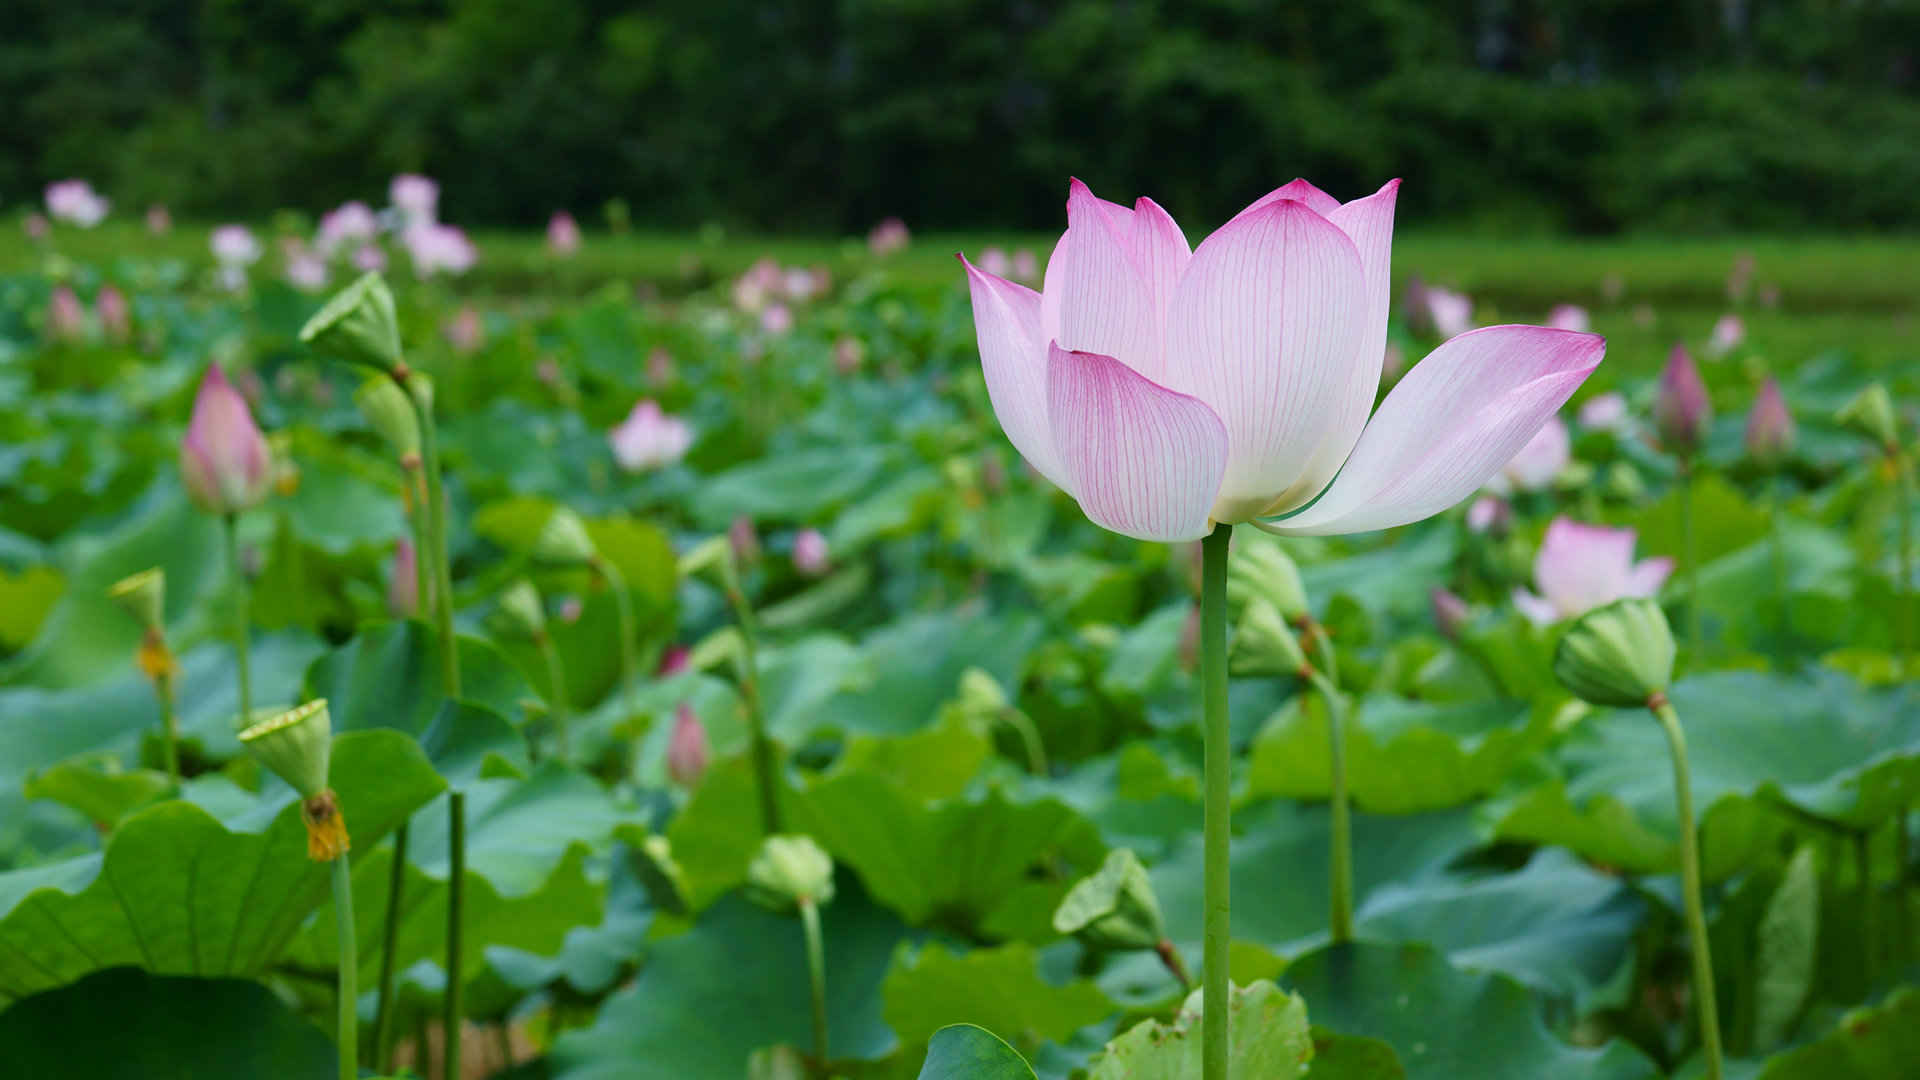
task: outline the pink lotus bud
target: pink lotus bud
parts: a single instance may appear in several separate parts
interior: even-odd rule
[[[1728,313],[1717,320],[1711,332],[1708,348],[1709,354],[1722,355],[1734,349],[1744,341],[1746,334],[1744,323],[1736,314]]]
[[[105,336],[116,343],[124,343],[131,339],[131,314],[129,305],[123,293],[109,283],[101,287],[95,297],[95,314]]]
[[[51,233],[51,226],[46,216],[37,212],[29,212],[23,220],[23,229],[30,241],[37,243],[45,241]]]
[[[444,327],[444,335],[456,352],[467,354],[477,351],[484,342],[484,327],[478,312],[470,303],[462,306],[456,314]]]
[[[791,311],[786,304],[776,302],[766,307],[761,316],[761,325],[764,331],[773,335],[784,335],[793,329],[794,319]]]
[[[646,367],[649,384],[658,387],[663,387],[674,381],[675,367],[671,352],[663,346],[655,346],[648,354]]]
[[[1540,595],[1516,588],[1513,603],[1535,624],[1544,626],[1577,615],[1624,597],[1654,597],[1673,569],[1673,560],[1664,557],[1633,561],[1636,531],[1581,524],[1562,516],[1550,522],[1534,565],[1534,579]]]
[[[1511,523],[1512,513],[1510,505],[1502,498],[1489,495],[1478,498],[1470,505],[1466,517],[1466,523],[1469,530],[1475,533],[1489,533],[1497,537],[1505,534]]]
[[[1005,251],[997,247],[987,247],[981,254],[979,267],[988,273],[1001,277],[1009,277],[1012,272],[1012,260]]]
[[[163,235],[171,231],[172,221],[168,208],[162,204],[151,204],[145,214],[145,223],[150,233],[154,235]]]
[[[414,174],[401,174],[392,179],[389,190],[389,201],[398,210],[409,225],[433,222],[437,216],[438,184],[425,176]]]
[[[910,241],[909,230],[903,221],[896,217],[889,217],[874,226],[868,236],[868,245],[872,254],[880,256],[892,254],[907,247]]]
[[[1699,370],[1684,345],[1676,344],[1671,351],[1668,363],[1661,375],[1654,410],[1656,428],[1666,449],[1681,455],[1690,455],[1700,448],[1711,424],[1712,412],[1710,400]]]
[[[808,528],[800,531],[794,539],[792,557],[795,568],[804,576],[817,577],[827,572],[831,565],[826,538],[816,529]]]
[[[690,706],[682,703],[677,708],[666,756],[668,774],[674,783],[689,789],[697,786],[708,766],[710,755],[710,746],[706,730]]]
[[[575,219],[566,210],[553,212],[548,224],[546,234],[547,245],[550,253],[558,257],[568,257],[578,252],[581,245],[581,234]]]
[[[1547,325],[1553,328],[1581,332],[1591,332],[1591,320],[1586,308],[1571,304],[1560,304],[1551,309]]]
[[[741,514],[732,521],[726,533],[736,564],[745,565],[758,561],[761,554],[761,547],[756,530],[751,518]]]
[[[236,513],[259,505],[269,493],[274,477],[268,446],[239,392],[227,381],[218,364],[210,364],[198,391],[192,417],[181,445],[180,459],[184,483],[190,499],[203,511],[222,515]]]
[[[858,371],[864,361],[865,349],[860,340],[851,336],[843,336],[836,340],[833,351],[835,369],[841,376],[849,376]]]
[[[1017,279],[1025,281],[1033,281],[1039,278],[1039,269],[1037,257],[1032,249],[1020,249],[1013,255],[1013,274]]]
[[[410,540],[404,537],[396,541],[393,558],[390,566],[387,599],[388,612],[396,618],[412,618],[420,612],[420,590],[416,552]]]
[[[1747,453],[1765,467],[1774,468],[1793,451],[1797,435],[1796,426],[1775,378],[1769,377],[1760,389],[1748,418],[1745,436]]]
[[[686,671],[690,656],[690,650],[684,646],[670,646],[664,651],[657,669],[657,676],[664,678]]]
[[[1463,293],[1435,286],[1425,286],[1420,293],[1425,324],[1440,338],[1449,339],[1474,328],[1472,299]]]
[[[51,340],[58,342],[78,342],[86,336],[86,311],[72,288],[63,284],[53,288],[49,297],[46,321],[47,334]]]
[[[1470,612],[1464,600],[1444,587],[1435,587],[1430,590],[1430,597],[1433,620],[1440,633],[1449,640],[1457,640],[1461,630],[1470,619]]]
[[[609,439],[615,459],[622,469],[632,472],[659,468],[679,462],[693,442],[693,431],[685,421],[662,412],[657,403],[650,399],[644,399],[636,404],[625,421],[610,432]]]

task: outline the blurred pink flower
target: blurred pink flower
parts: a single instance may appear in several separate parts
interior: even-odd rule
[[[1011,443],[1048,479],[1072,493],[1094,523],[1137,539],[1175,541],[1207,536],[1215,522],[1244,522],[1292,512],[1262,526],[1285,535],[1328,535],[1377,530],[1423,519],[1460,501],[1516,453],[1601,361],[1605,343],[1599,337],[1537,327],[1490,327],[1453,337],[1412,369],[1374,411],[1387,333],[1391,232],[1398,181],[1345,205],[1301,179],[1258,200],[1191,251],[1176,222],[1149,198],[1127,207],[1100,200],[1076,180],[1069,186],[1068,227],[1049,263],[1044,294],[990,275],[965,262],[985,380],[992,406]]]
[[[889,217],[876,224],[868,234],[868,246],[872,254],[882,256],[893,254],[907,247],[910,241],[910,233],[904,222],[896,217]]]
[[[354,269],[362,273],[381,271],[387,267],[387,256],[384,249],[375,244],[369,243],[362,245],[355,251],[351,261]]]
[[[1750,411],[1745,432],[1745,443],[1748,454],[1763,466],[1772,467],[1792,453],[1797,437],[1796,427],[1776,378],[1768,377],[1762,386]]]
[[[1440,287],[1428,286],[1423,291],[1426,315],[1437,336],[1443,339],[1450,339],[1474,328],[1472,299],[1465,294]]]
[[[654,469],[675,463],[682,458],[693,442],[693,432],[686,422],[676,417],[665,414],[653,399],[643,399],[636,404],[625,421],[611,431],[609,439],[615,459],[622,468],[630,472]]]
[[[1578,305],[1570,304],[1560,304],[1552,308],[1548,317],[1547,325],[1553,328],[1578,332],[1591,332],[1591,321],[1587,309]]]
[[[676,708],[674,725],[670,735],[666,757],[667,771],[671,780],[682,787],[690,789],[698,785],[708,766],[710,755],[709,739],[706,730],[691,707],[683,702]]]
[[[172,221],[168,208],[162,204],[151,204],[145,212],[145,224],[151,234],[162,235],[171,231]]]
[[[228,382],[217,363],[209,364],[196,396],[192,416],[180,448],[180,461],[185,488],[192,502],[203,511],[219,515],[233,514],[257,506],[266,498],[274,478],[269,448],[240,393]]]
[[[326,259],[315,249],[308,247],[297,238],[289,236],[283,246],[285,265],[284,271],[287,281],[297,289],[306,292],[316,292],[326,287],[329,276],[329,269]]]
[[[1592,397],[1580,406],[1577,416],[1581,427],[1591,430],[1605,430],[1624,436],[1632,429],[1632,422],[1625,396],[1618,392],[1609,392]]]
[[[1746,332],[1743,320],[1737,315],[1728,312],[1717,320],[1712,329],[1707,349],[1711,355],[1723,355],[1737,347],[1745,340]]]
[[[455,226],[428,222],[408,226],[402,236],[416,275],[423,278],[445,271],[456,275],[463,274],[474,266],[478,258],[477,249],[464,232]]]
[[[400,213],[408,227],[435,222],[437,218],[437,205],[439,194],[439,186],[435,181],[418,174],[402,174],[394,177],[389,187],[389,201]]]
[[[568,594],[560,599],[557,613],[561,622],[570,625],[577,622],[584,612],[583,602],[578,595]]]
[[[1443,587],[1435,587],[1430,590],[1430,599],[1433,621],[1441,635],[1451,640],[1457,639],[1461,630],[1469,622],[1470,612],[1464,600],[1456,594]]]
[[[850,335],[844,335],[836,340],[833,349],[833,354],[835,369],[842,376],[852,375],[860,369],[864,360],[865,348],[860,340]]]
[[[1012,273],[1017,280],[1028,282],[1038,280],[1040,274],[1037,256],[1033,250],[1022,248],[1013,254]]]
[[[803,576],[816,577],[826,573],[831,566],[826,538],[816,529],[808,528],[802,530],[796,535],[793,543],[792,558],[795,567]]]
[[[472,304],[463,304],[453,318],[446,323],[443,331],[447,341],[458,353],[469,354],[479,349],[484,342],[484,325],[479,313]]]
[[[408,538],[402,537],[396,541],[393,557],[390,564],[387,603],[389,614],[396,618],[413,618],[420,612],[420,593],[417,557],[413,546]]]
[[[786,304],[777,302],[765,308],[761,314],[761,326],[764,331],[773,335],[783,335],[793,330],[794,318],[790,309]]]
[[[36,243],[46,240],[52,230],[48,218],[39,212],[30,212],[23,219],[22,223],[23,229],[29,239]]]
[[[1670,352],[1668,362],[1661,375],[1653,409],[1655,425],[1664,447],[1671,452],[1684,455],[1697,451],[1703,443],[1712,420],[1711,400],[1697,366],[1685,346],[1677,343]]]
[[[1527,443],[1502,468],[1486,485],[1487,489],[1502,495],[1515,491],[1538,491],[1549,487],[1555,479],[1571,462],[1571,438],[1567,425],[1557,414],[1547,420]]]
[[[1610,272],[1603,276],[1601,283],[1601,290],[1603,298],[1609,303],[1616,303],[1623,298],[1626,288],[1625,278],[1619,272]]]
[[[47,212],[54,220],[76,225],[83,228],[91,228],[99,224],[108,214],[111,203],[96,192],[85,179],[69,179],[49,184],[43,193]]]
[[[648,353],[646,367],[648,380],[651,385],[662,388],[674,381],[675,367],[671,352],[663,346],[655,346]]]
[[[261,246],[250,230],[241,225],[230,224],[216,227],[210,235],[210,248],[221,270],[221,280],[228,289],[235,290],[245,285],[245,269],[259,259],[262,253]]]
[[[1503,498],[1492,495],[1482,495],[1470,505],[1466,515],[1466,523],[1469,530],[1475,533],[1491,533],[1503,536],[1512,519],[1511,507]]]
[[[743,565],[757,562],[761,556],[762,548],[752,519],[744,514],[734,517],[726,534],[736,562]]]
[[[1012,261],[1005,251],[998,247],[988,247],[981,253],[978,267],[988,273],[1003,278],[1013,276]]]
[[[687,669],[691,651],[686,646],[672,645],[664,650],[658,665],[656,674],[663,679],[682,672]]]
[[[129,305],[123,293],[113,285],[107,284],[101,287],[95,297],[95,314],[105,337],[116,343],[124,343],[131,339],[131,313]]]
[[[549,253],[559,257],[568,257],[576,253],[581,245],[581,232],[574,218],[567,211],[558,210],[551,215],[546,232],[546,240]]]
[[[1516,587],[1512,596],[1516,607],[1537,625],[1548,625],[1622,598],[1655,596],[1673,569],[1673,560],[1661,556],[1633,562],[1636,533],[1631,529],[1616,529],[1579,523],[1562,516],[1550,522],[1534,564],[1534,579],[1540,595]]]
[[[376,215],[366,203],[355,200],[344,203],[323,215],[319,223],[314,244],[322,256],[330,258],[346,246],[368,243],[378,235],[379,225]]]
[[[50,339],[57,342],[73,343],[85,339],[87,327],[86,311],[74,290],[69,285],[59,284],[52,289],[49,296],[46,321],[46,329]]]

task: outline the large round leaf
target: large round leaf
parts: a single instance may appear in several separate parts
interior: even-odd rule
[[[1021,1056],[997,1036],[983,1028],[970,1024],[955,1024],[941,1029],[930,1039],[928,1053],[917,1080],[1034,1080],[1034,1072]]]

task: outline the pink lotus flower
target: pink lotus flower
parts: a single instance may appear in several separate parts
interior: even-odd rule
[[[261,245],[249,229],[242,225],[229,224],[216,227],[210,235],[210,248],[216,260],[224,267],[246,267],[257,261],[262,255]]]
[[[710,747],[707,732],[690,706],[682,702],[676,709],[675,720],[669,741],[666,757],[668,775],[674,783],[689,789],[697,785],[707,769],[710,757]]]
[[[785,303],[774,303],[765,308],[761,314],[761,326],[764,331],[775,336],[783,335],[793,330],[794,318],[791,310]]]
[[[356,249],[351,261],[355,270],[364,273],[384,270],[388,264],[385,250],[375,244],[367,243]]]
[[[808,528],[800,531],[793,541],[792,560],[795,567],[803,576],[817,577],[827,572],[831,566],[827,542],[824,536],[816,529]]]
[[[1079,181],[1071,183],[1068,230],[1053,253],[1041,294],[967,266],[986,384],[996,413],[1014,446],[1048,480],[1070,492],[1096,524],[1139,539],[1175,541],[1204,537],[1216,522],[1243,522],[1298,510],[1266,528],[1286,535],[1335,534],[1381,529],[1431,516],[1473,491],[1524,445],[1600,362],[1605,342],[1597,336],[1526,326],[1488,327],[1448,340],[1413,369],[1368,421],[1385,353],[1392,218],[1398,182],[1345,205],[1299,179],[1260,199],[1190,252],[1178,225],[1145,197],[1131,209],[1098,199]]]
[[[1588,311],[1583,307],[1571,304],[1559,304],[1550,310],[1547,325],[1553,328],[1581,332],[1591,332],[1591,321]]]
[[[389,613],[396,618],[413,618],[420,612],[420,594],[417,556],[410,540],[403,537],[396,541],[393,558],[390,564],[387,603]]]
[[[341,249],[350,245],[365,244],[378,235],[379,225],[377,217],[368,205],[359,201],[348,201],[322,216],[315,236],[315,246],[322,255],[330,258]]]
[[[131,311],[124,294],[113,285],[109,284],[101,287],[95,298],[95,314],[104,336],[115,343],[124,343],[131,339]]]
[[[110,202],[96,192],[87,181],[80,179],[69,179],[50,184],[45,188],[44,197],[48,215],[55,220],[73,224],[83,228],[94,228],[109,214]]]
[[[72,288],[63,284],[54,287],[50,292],[46,319],[46,328],[49,338],[58,342],[78,342],[86,337],[87,319],[85,308]]]
[[[1661,556],[1633,562],[1636,533],[1631,529],[1616,529],[1578,523],[1562,516],[1551,521],[1535,560],[1533,577],[1541,595],[1515,588],[1513,599],[1516,607],[1537,625],[1548,625],[1625,597],[1654,597],[1673,569],[1673,560]]]
[[[1745,443],[1748,454],[1765,467],[1773,467],[1792,452],[1797,438],[1796,426],[1775,378],[1769,377],[1760,390],[1750,413],[1745,431]]]
[[[687,669],[690,657],[690,650],[684,646],[675,645],[666,648],[657,667],[657,675],[663,678],[678,674]]]
[[[546,232],[546,240],[549,252],[558,257],[568,257],[576,253],[581,245],[581,235],[578,225],[570,213],[563,210],[554,212],[550,218]]]
[[[909,230],[903,221],[897,217],[889,217],[876,224],[868,235],[868,246],[872,254],[882,256],[892,254],[907,247],[910,241]]]
[[[1422,291],[1426,316],[1438,337],[1449,339],[1464,333],[1474,328],[1472,299],[1466,294],[1439,287],[1429,286]]]
[[[1711,355],[1722,355],[1739,346],[1745,339],[1746,333],[1743,321],[1736,314],[1728,313],[1717,320],[1712,329],[1707,349]]]
[[[1032,249],[1020,249],[1013,254],[1012,272],[1015,279],[1021,281],[1032,281],[1038,279],[1039,275],[1038,259]]]
[[[863,363],[866,349],[860,340],[851,336],[842,336],[836,340],[833,349],[835,371],[842,376],[850,376],[859,370]]]
[[[610,432],[609,439],[616,461],[626,471],[641,471],[659,468],[680,461],[693,442],[693,431],[684,420],[665,414],[653,399],[643,399],[636,404],[625,421]]]
[[[306,292],[315,292],[325,288],[329,277],[329,269],[325,258],[316,250],[308,247],[296,238],[289,238],[283,247],[284,273],[287,281],[297,289]]]
[[[416,174],[402,174],[394,177],[390,184],[389,199],[392,206],[397,209],[408,226],[433,223],[437,218],[438,184],[429,178]]]
[[[1005,251],[997,247],[989,247],[981,252],[979,267],[987,273],[1004,278],[1014,276],[1012,260]]]
[[[161,204],[151,204],[145,214],[145,224],[151,234],[156,235],[163,235],[171,231],[172,225],[171,215],[167,207]]]
[[[210,364],[199,388],[189,426],[181,445],[180,460],[185,488],[194,505],[213,514],[233,514],[259,505],[269,493],[274,477],[269,448],[241,395],[227,380],[217,364]]]
[[[479,313],[471,304],[464,304],[444,328],[444,336],[457,353],[468,354],[477,351],[484,342],[485,333],[483,323]]]
[[[1699,371],[1685,345],[1676,344],[1670,352],[1668,363],[1661,375],[1653,411],[1656,428],[1665,447],[1674,453],[1689,454],[1700,449],[1712,421],[1711,401]]]
[[[445,271],[456,275],[463,274],[474,266],[478,257],[477,249],[463,231],[453,226],[428,222],[408,226],[402,236],[417,276],[424,278]]]
[[[22,227],[30,241],[37,243],[45,241],[51,233],[51,226],[47,217],[39,212],[30,212],[23,218]]]
[[[1466,523],[1469,530],[1475,533],[1486,533],[1490,531],[1495,535],[1504,535],[1512,521],[1512,509],[1505,499],[1494,495],[1482,495],[1470,505],[1466,515]]]
[[[1580,425],[1588,430],[1604,430],[1623,436],[1629,433],[1632,427],[1632,420],[1625,397],[1616,391],[1594,396],[1582,404],[1577,414]]]

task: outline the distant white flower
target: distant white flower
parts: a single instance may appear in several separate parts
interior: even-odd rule
[[[817,529],[808,528],[800,531],[794,539],[792,557],[795,568],[804,576],[815,577],[822,575],[830,568],[830,558],[826,539]]]
[[[359,201],[349,201],[322,216],[318,227],[315,244],[322,257],[330,257],[347,245],[369,242],[377,235],[379,226],[377,216],[367,204]]]
[[[1450,339],[1474,328],[1472,299],[1466,294],[1439,287],[1429,286],[1421,290],[1426,312],[1439,338]]]
[[[1580,407],[1577,416],[1580,426],[1586,429],[1611,431],[1617,435],[1625,435],[1632,429],[1632,421],[1626,400],[1619,392],[1609,392],[1591,398]]]
[[[1547,325],[1553,328],[1581,332],[1591,332],[1591,320],[1586,308],[1572,304],[1559,304],[1550,310]]]
[[[478,260],[478,250],[463,231],[453,226],[428,222],[408,226],[402,236],[417,276],[429,277],[443,271],[458,275],[470,270]]]
[[[645,471],[673,464],[682,458],[693,442],[693,430],[684,420],[664,413],[653,399],[643,399],[636,404],[625,421],[610,432],[609,439],[616,461],[626,471]]]
[[[262,255],[261,245],[249,229],[242,225],[229,224],[214,228],[210,238],[210,247],[215,259],[224,267],[246,267],[257,261]]]
[[[393,178],[389,191],[389,200],[392,206],[399,211],[408,226],[433,223],[437,218],[438,184],[429,178],[416,174],[402,174]]]
[[[1745,340],[1746,334],[1744,323],[1736,314],[1728,313],[1720,318],[1714,325],[1707,348],[1708,352],[1715,355],[1722,355],[1737,347]]]
[[[87,228],[92,228],[101,222],[108,214],[110,202],[96,192],[85,179],[69,179],[49,184],[45,190],[44,196],[48,214],[54,219]]]
[[[567,257],[576,253],[581,245],[581,234],[577,223],[570,213],[562,210],[552,213],[547,228],[546,237],[549,253],[559,257]]]

